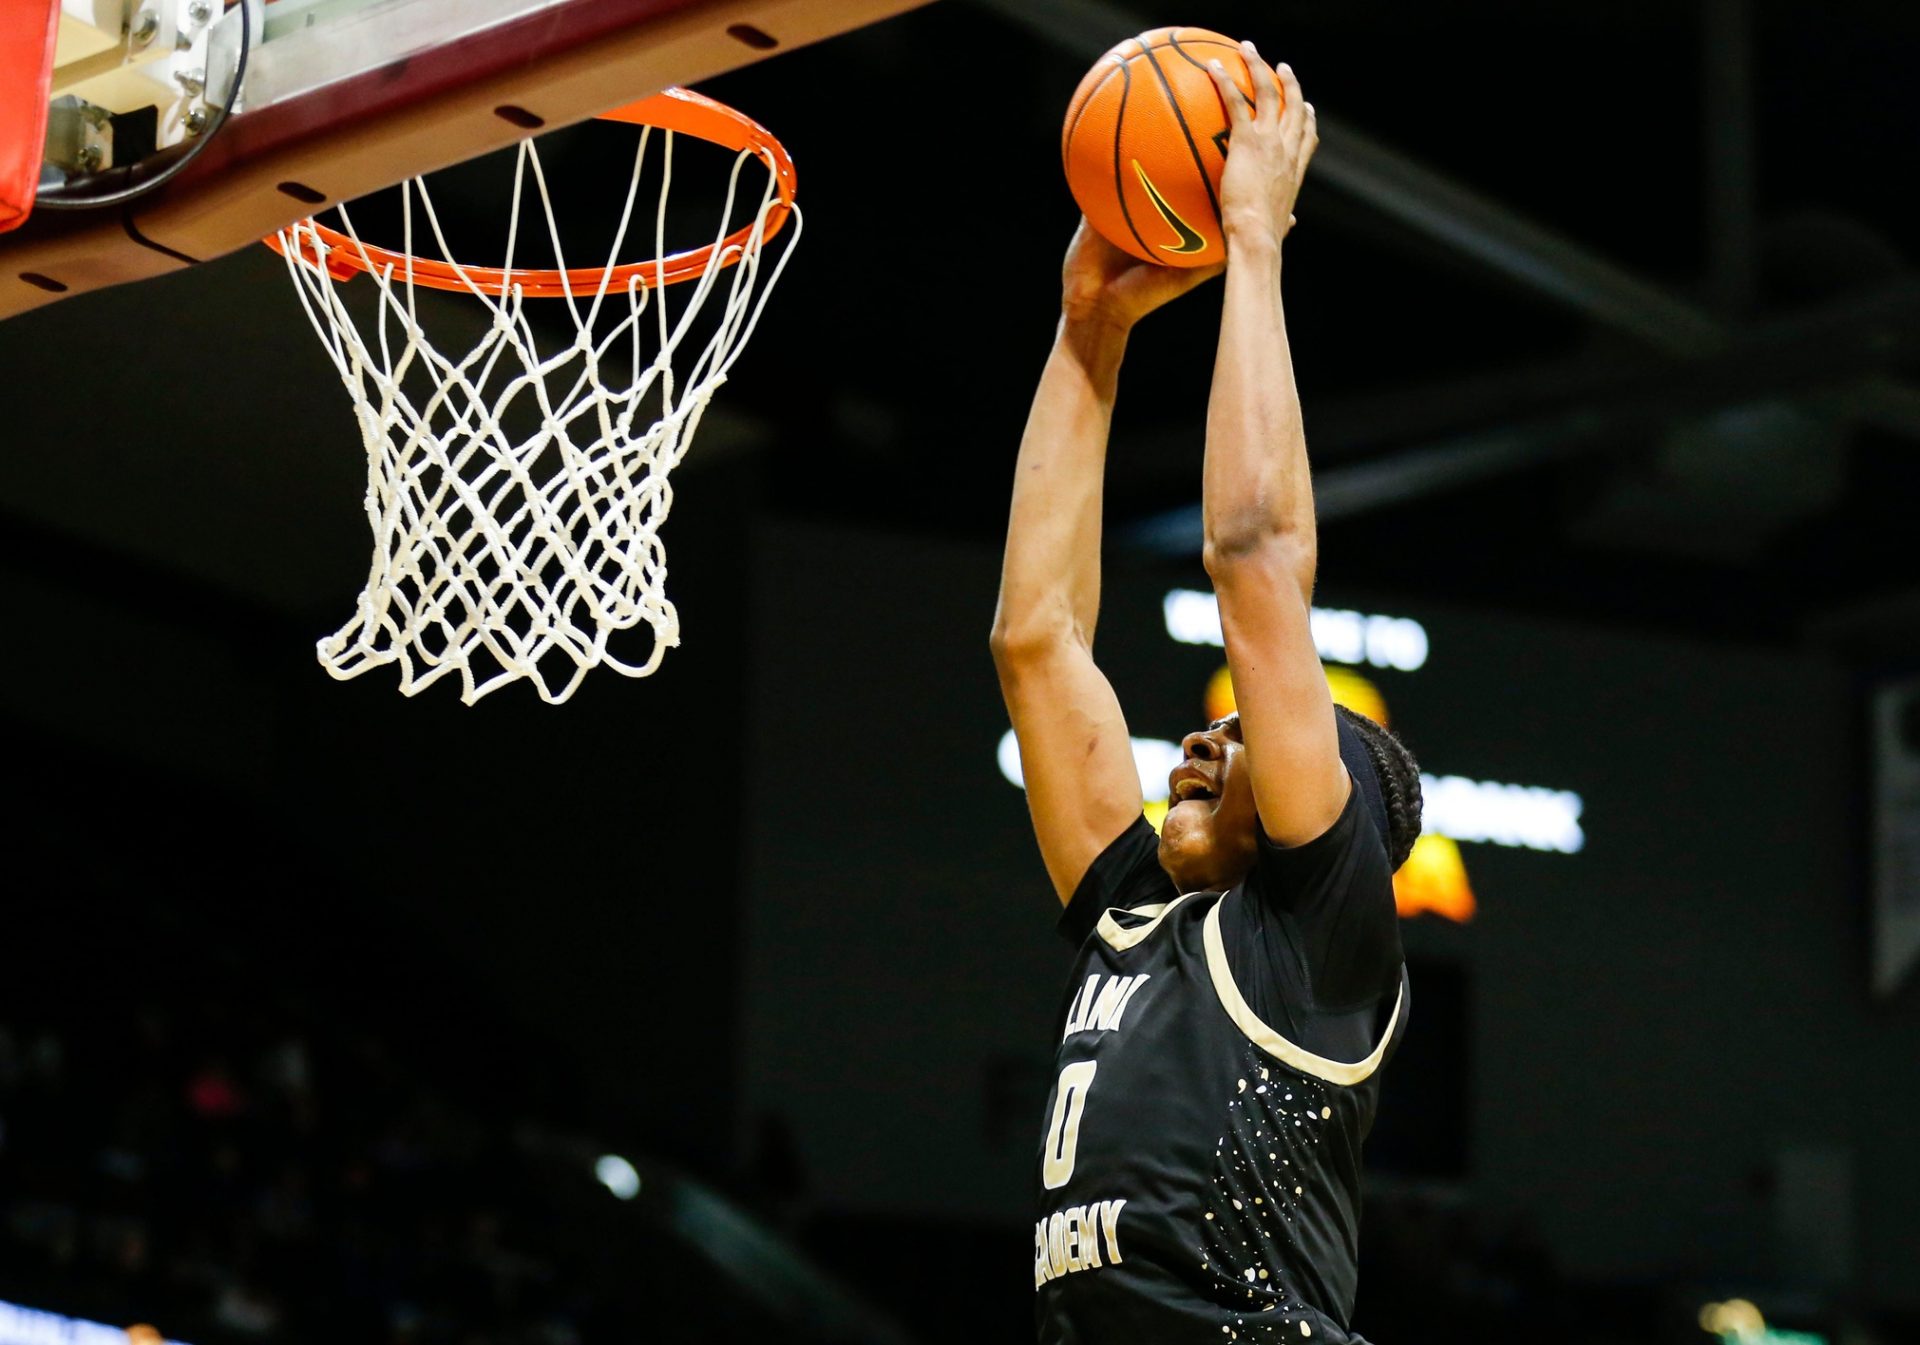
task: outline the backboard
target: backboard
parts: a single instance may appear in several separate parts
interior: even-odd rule
[[[131,161],[158,166],[191,152],[212,127],[218,129],[174,181],[121,207],[88,211],[33,210],[16,230],[0,235],[0,318],[76,293],[164,273],[230,252],[320,210],[679,84],[697,81],[916,7],[927,0],[59,0],[57,45],[48,69],[43,26],[29,24],[0,57],[10,87],[44,88],[51,110],[44,133],[39,190],[60,194],[114,181]],[[22,158],[20,140],[36,134],[10,117],[0,132],[0,164]],[[226,125],[217,125],[244,48],[247,66]]]

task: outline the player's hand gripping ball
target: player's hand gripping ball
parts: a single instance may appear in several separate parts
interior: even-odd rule
[[[1103,237],[1137,259],[1183,268],[1211,266],[1227,259],[1220,210],[1220,184],[1229,142],[1230,118],[1208,64],[1216,59],[1250,101],[1255,89],[1240,44],[1218,33],[1188,26],[1153,29],[1117,45],[1096,62],[1075,91],[1063,127],[1062,152],[1069,187],[1084,216]]]

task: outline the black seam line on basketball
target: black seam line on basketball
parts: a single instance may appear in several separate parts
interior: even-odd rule
[[[130,203],[121,211],[121,219],[123,230],[132,241],[141,246],[190,265],[200,264],[201,259],[189,255],[161,243],[148,237],[140,230],[133,217]]]
[[[1063,160],[1067,149],[1070,146],[1079,121],[1083,118],[1088,107],[1101,89],[1113,76],[1117,69],[1124,68],[1117,65],[1115,69],[1110,69],[1088,94],[1074,114],[1072,122],[1068,125],[1063,140]]]
[[[1183,45],[1171,37],[1166,45],[1171,46],[1173,50],[1189,63],[1212,79],[1211,69],[1189,53],[1188,46],[1219,46],[1225,50],[1239,50],[1231,44],[1222,42],[1208,41],[1195,42]]]
[[[1216,219],[1216,225],[1224,231],[1224,221],[1215,191],[1189,127],[1169,81],[1152,50],[1148,50],[1147,55],[1162,86],[1188,146]],[[1170,33],[1168,42],[1177,52],[1178,46],[1177,40]]]
[[[1122,74],[1123,84],[1120,105],[1116,113],[1113,143],[1114,180],[1117,200],[1129,230],[1145,255],[1151,257],[1153,250],[1140,234],[1132,219],[1126,200],[1124,180],[1122,176],[1120,146],[1124,124],[1124,113],[1131,82],[1131,78],[1127,60],[1123,59],[1118,66]]]
[[[1217,46],[1227,50],[1238,50],[1236,44],[1208,39],[1183,45],[1169,34],[1168,44],[1181,56],[1191,64],[1211,76],[1210,70],[1188,52],[1188,47]],[[1210,138],[1223,158],[1228,154],[1230,135],[1230,124]]]
[[[1179,39],[1169,35],[1168,39],[1152,48],[1158,50],[1171,46],[1184,55],[1187,47],[1217,46],[1230,50],[1239,51],[1239,45],[1227,40],[1204,39],[1196,40],[1188,39],[1183,46]],[[1197,64],[1191,56],[1186,56],[1190,62]]]

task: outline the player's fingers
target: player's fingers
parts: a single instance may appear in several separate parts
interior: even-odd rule
[[[1090,225],[1083,213],[1071,237],[1063,259],[1063,267],[1070,267],[1075,260],[1087,247],[1087,240],[1091,230]]]
[[[1290,64],[1282,63],[1275,72],[1282,101],[1280,115],[1283,125],[1295,128],[1307,114],[1307,107],[1298,81]]]
[[[1274,71],[1264,60],[1251,40],[1242,40],[1241,49],[1255,92],[1254,103],[1257,120],[1271,125],[1280,115],[1280,86]]]
[[[1159,268],[1164,289],[1164,302],[1183,295],[1223,272],[1226,264],[1222,262],[1205,267],[1179,269]]]
[[[1244,94],[1228,75],[1222,62],[1216,58],[1208,62],[1209,73],[1213,78],[1232,125],[1241,125],[1252,118],[1254,110]]]
[[[1312,154],[1313,147],[1318,143],[1317,119],[1313,106],[1303,100],[1299,105],[1299,115],[1283,118],[1282,128],[1287,140],[1292,146],[1296,155],[1303,160]]]
[[[1223,273],[1225,269],[1225,262],[1220,262],[1206,267],[1194,268],[1188,273],[1189,277],[1185,288],[1191,289]]]

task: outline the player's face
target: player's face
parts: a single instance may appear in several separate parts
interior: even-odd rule
[[[1170,774],[1170,807],[1162,826],[1159,860],[1181,892],[1227,889],[1246,875],[1256,861],[1258,818],[1237,715],[1229,717],[1183,739],[1183,762]]]

